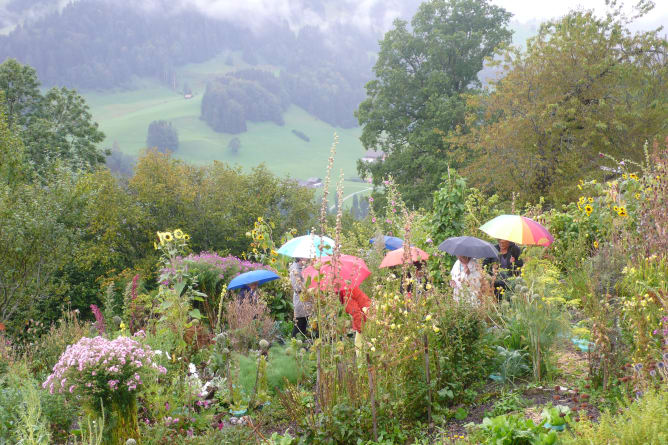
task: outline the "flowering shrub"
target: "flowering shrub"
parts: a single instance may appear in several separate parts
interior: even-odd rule
[[[98,336],[94,338],[84,337],[75,344],[68,347],[54,367],[52,372],[43,384],[43,388],[48,388],[50,393],[57,392],[61,393],[65,392],[86,398],[92,401],[103,400],[110,400],[129,393],[136,393],[143,381],[141,376],[150,370],[166,374],[166,369],[153,361],[153,353],[150,347],[140,344],[137,340],[127,337],[121,337],[111,340]]]
[[[267,269],[266,265],[245,260],[232,256],[222,257],[216,253],[208,252],[202,252],[198,254],[191,254],[185,257],[179,256],[175,256],[174,263],[162,268],[160,271],[161,276],[175,273],[177,267],[189,268],[196,265],[210,265],[218,274],[218,278],[223,281],[227,282],[242,273],[261,268]]]

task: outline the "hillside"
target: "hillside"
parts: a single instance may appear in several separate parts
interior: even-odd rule
[[[133,89],[98,92],[83,91],[94,118],[106,135],[104,146],[118,149],[125,154],[136,156],[145,148],[148,125],[155,120],[166,120],[172,122],[179,134],[180,148],[173,156],[187,161],[202,164],[215,160],[250,168],[263,161],[275,173],[301,179],[312,177],[324,178],[327,160],[334,133],[338,134],[339,142],[334,170],[337,174],[342,169],[347,179],[357,178],[356,162],[364,153],[359,137],[360,128],[345,129],[334,127],[318,119],[296,106],[291,106],[284,115],[285,125],[281,126],[269,122],[249,123],[248,131],[239,135],[216,133],[199,118],[203,90],[208,80],[231,70],[245,67],[238,54],[225,54],[204,63],[187,65],[178,70],[179,78],[191,86],[193,93],[193,99],[185,99],[183,95],[154,80],[136,80]],[[368,188],[362,182],[346,181],[345,194]],[[237,154],[233,154],[228,145],[235,136],[242,144]],[[293,134],[292,129],[304,133],[311,141],[306,142]],[[275,71],[279,68],[267,65],[259,65],[265,69]],[[228,55],[235,61],[233,66],[227,65]]]

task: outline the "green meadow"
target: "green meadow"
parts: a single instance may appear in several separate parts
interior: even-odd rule
[[[367,184],[348,180],[357,178],[356,162],[365,152],[358,138],[362,130],[336,128],[314,117],[299,107],[291,106],[284,115],[285,125],[281,126],[271,123],[248,123],[248,131],[237,135],[218,133],[209,128],[199,117],[202,97],[207,81],[228,71],[245,67],[235,54],[230,56],[234,59],[234,66],[225,64],[226,57],[221,56],[204,63],[187,65],[181,68],[177,76],[177,92],[156,80],[137,79],[131,89],[100,92],[83,92],[90,106],[94,118],[106,135],[104,146],[111,147],[116,143],[122,152],[135,156],[141,153],[146,147],[147,128],[153,120],[169,120],[178,130],[180,145],[174,156],[189,162],[201,164],[217,160],[248,169],[263,163],[276,174],[301,179],[312,177],[325,178],[328,157],[335,133],[339,138],[333,173],[334,182],[342,170],[345,177],[344,195],[367,189]],[[237,136],[241,142],[241,149],[234,155],[228,148],[229,141]],[[186,100],[180,92],[185,81],[193,91],[193,98]],[[309,143],[292,134],[292,129],[302,132],[310,138]],[[269,66],[261,66],[265,69],[277,70]]]

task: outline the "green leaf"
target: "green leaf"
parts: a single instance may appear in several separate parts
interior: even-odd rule
[[[181,296],[183,293],[186,287],[186,282],[179,282],[181,283],[177,283],[174,287],[174,289],[178,296]]]
[[[444,388],[440,390],[439,390],[437,394],[441,397],[444,398],[452,399],[454,398],[454,394],[452,390],[448,388]]]
[[[196,308],[190,311],[189,310],[189,315],[193,318],[199,320],[202,318],[202,314],[200,313],[199,309]]]

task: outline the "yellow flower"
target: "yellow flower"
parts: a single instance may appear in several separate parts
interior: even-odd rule
[[[594,201],[595,200],[591,197],[589,197],[588,200],[589,203],[593,203]]]
[[[579,199],[579,203],[584,203],[586,200],[587,199],[583,196],[580,196]]]
[[[432,289],[432,285],[429,283],[427,283],[425,287],[427,289],[425,290],[430,290]]]
[[[640,193],[637,193],[634,195],[636,199],[640,199],[641,196]]]
[[[426,321],[430,321],[432,319],[432,315],[430,314],[428,314],[425,318]]]
[[[186,234],[184,234],[183,239],[187,241],[190,240],[190,235]]]
[[[263,218],[262,217],[258,217],[258,222],[263,222]]]
[[[589,217],[590,214],[591,216],[591,214],[593,210],[592,206],[588,204],[588,205],[585,206],[585,211]]]
[[[245,236],[247,237],[251,237],[251,232],[246,232]]]
[[[627,212],[625,208],[623,207],[619,207],[618,211],[618,215],[623,217],[627,216]]]
[[[579,190],[582,190],[582,186],[578,184],[577,187]]]
[[[183,234],[182,230],[178,229],[176,229],[173,233],[173,234],[176,239],[182,239],[184,234]]]
[[[614,206],[613,209],[616,213],[617,212],[619,211],[619,207],[618,206]]]
[[[171,232],[164,232],[163,234],[165,242],[169,242],[173,241],[173,236]]]
[[[438,333],[440,330],[435,324],[432,328],[435,333]]]
[[[152,243],[154,244],[154,249],[157,250],[158,248],[158,246],[156,242]]]
[[[622,176],[623,179],[627,179],[628,177],[626,173],[623,173]]]
[[[636,181],[638,180],[638,176],[634,173],[633,173],[629,175],[629,179],[630,178]]]
[[[596,239],[593,244],[593,247],[596,249],[598,249],[599,245],[598,241]]]
[[[274,256],[278,256],[278,254],[276,250],[271,249],[271,255]]]
[[[127,327],[126,326],[124,322],[121,322],[119,327],[120,327],[121,330],[123,330]]]

